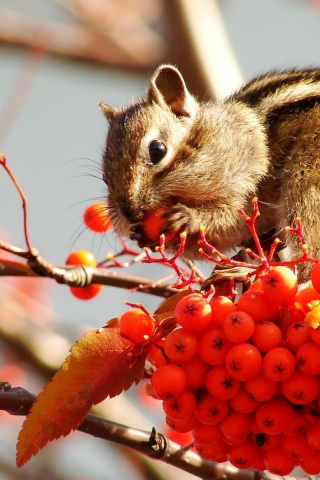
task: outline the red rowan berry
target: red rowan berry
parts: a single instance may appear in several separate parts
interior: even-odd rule
[[[250,285],[248,290],[252,291],[254,290],[258,290],[262,291],[262,283],[261,278],[256,279],[251,285]]]
[[[229,408],[227,401],[221,400],[214,397],[208,393],[207,393],[202,396],[196,407],[195,414],[198,419],[201,423],[208,424],[218,424],[227,416]]]
[[[165,434],[169,440],[170,440],[182,446],[183,447],[188,447],[192,442],[193,444],[193,437],[191,433],[191,432],[180,433],[176,431],[173,429],[168,429],[168,430]]]
[[[263,455],[261,454],[255,462],[251,465],[251,469],[258,472],[261,472],[267,469],[266,468],[264,461]]]
[[[281,448],[277,448],[272,450],[266,451],[264,455],[264,461],[267,468],[269,472],[277,475],[284,476],[289,475],[296,465],[295,461],[283,452]]]
[[[237,306],[237,311],[242,311],[250,315],[253,319],[255,323],[270,320],[278,315],[279,306],[270,301],[262,291],[256,290],[249,290],[241,295],[238,301]]]
[[[293,354],[287,349],[282,347],[277,347],[267,352],[262,361],[262,370],[266,377],[274,381],[283,381],[288,379],[292,375],[295,370],[295,358]]]
[[[231,446],[240,445],[247,439],[247,436],[237,437],[229,437],[221,433],[221,440],[222,440],[228,445],[233,445]]]
[[[164,342],[164,351],[167,357],[171,360],[177,363],[184,362],[190,360],[194,356],[197,351],[198,343],[196,336],[189,331],[183,328],[179,328],[169,333]]]
[[[249,419],[248,415],[236,412],[230,414],[221,422],[220,426],[222,434],[228,437],[235,437],[239,439],[242,438],[243,440],[248,436],[249,432]]]
[[[245,313],[240,311],[236,311],[228,315],[223,321],[222,325],[222,329],[226,336],[231,342],[236,344],[241,343],[248,341],[251,337],[255,329],[255,324],[251,316]]]
[[[319,293],[320,293],[320,263],[318,263],[314,265],[311,271],[310,277],[311,279],[312,284],[315,290]]]
[[[299,369],[304,373],[308,375],[318,375],[320,372],[320,345],[318,345],[313,342],[309,342],[302,345],[298,350],[296,354],[296,363]]]
[[[226,450],[225,451],[225,452],[218,457],[217,457],[215,461],[218,463],[224,463],[228,461]]]
[[[194,332],[200,330],[209,324],[211,319],[211,308],[209,302],[199,294],[194,293],[189,295],[182,298],[177,304],[175,310],[175,316],[178,324],[183,327],[187,330]]]
[[[166,424],[177,432],[180,433],[185,433],[193,431],[194,429],[199,423],[195,415],[193,415],[183,420],[173,420],[173,419],[166,416]]]
[[[267,352],[272,349],[278,347],[281,343],[282,339],[282,335],[281,331],[279,327],[273,323],[269,321],[264,321],[256,324],[254,332],[252,336],[252,341],[255,346],[262,352]]]
[[[169,364],[160,367],[153,373],[151,379],[151,383],[154,393],[158,398],[162,400],[179,396],[186,388],[186,377],[185,373],[182,368],[176,365]]]
[[[289,403],[285,400],[281,398],[275,398],[261,404],[256,411],[256,420],[258,425],[264,433],[273,434],[278,434],[283,432],[289,426],[292,419],[293,414],[293,410]]]
[[[75,297],[82,300],[89,300],[97,296],[102,291],[103,287],[101,284],[92,284],[86,287],[69,287],[72,294]]]
[[[169,362],[168,358],[165,356],[163,347],[164,341],[165,340],[160,340],[155,343],[156,344],[151,344],[149,347],[147,359],[154,367],[158,368],[161,366],[168,364]]]
[[[281,442],[281,446],[285,454],[287,455],[297,462],[304,460],[311,456],[314,452],[313,448],[310,446],[306,437],[304,434],[299,434],[295,435],[282,435]]]
[[[295,371],[291,377],[286,380],[282,382],[282,390],[285,397],[292,403],[298,405],[304,405],[308,403],[313,402],[318,397],[319,391],[319,382],[317,377],[305,374],[299,371]]]
[[[289,301],[295,297],[298,287],[298,283],[297,278],[293,271],[287,267],[283,266],[278,266],[274,267],[270,267],[266,274],[261,278],[263,291],[268,299],[274,302],[283,304]]]
[[[209,302],[212,310],[212,316],[210,324],[210,327],[214,328],[221,329],[222,323],[225,317],[236,310],[236,306],[228,297],[222,296],[217,296],[212,298]]]
[[[166,207],[159,207],[158,210],[150,214],[144,218],[143,223],[143,230],[148,237],[152,240],[158,240],[160,236],[161,229],[165,221],[163,215],[168,208]],[[166,235],[166,240],[169,241],[175,236],[176,232],[171,232]]]
[[[215,442],[210,444],[196,441],[194,444],[195,449],[200,456],[205,459],[210,460],[216,460],[224,454],[225,454],[227,447],[225,443],[225,442],[220,439]]]
[[[74,251],[70,253],[66,260],[66,265],[84,265],[94,267],[96,266],[96,260],[92,253],[86,250],[77,250],[79,251]]]
[[[260,453],[259,449],[255,443],[253,442],[251,438],[247,438],[242,444],[233,446],[228,446],[227,451],[228,460],[231,464],[240,469],[244,469],[251,468],[251,465],[260,457]]]
[[[209,370],[209,365],[202,360],[197,354],[191,360],[181,363],[181,367],[184,371],[186,375],[187,387],[188,388],[195,390],[202,388],[205,384],[205,378]]]
[[[288,311],[290,322],[290,324],[301,323],[305,322],[304,321],[305,316],[307,312],[306,310],[301,303],[297,302],[292,303],[294,304],[288,305]]]
[[[309,426],[310,425],[303,412],[303,411],[298,410],[294,410],[293,416],[289,426],[282,432],[286,435],[293,435],[305,433],[305,432]]]
[[[227,370],[225,366],[216,366],[210,370],[206,376],[205,383],[208,392],[217,398],[223,400],[228,400],[234,396],[239,391],[241,386],[241,382],[231,377]]]
[[[259,402],[255,400],[251,394],[243,387],[245,386],[241,386],[241,387],[237,394],[229,400],[229,404],[232,408],[235,411],[239,413],[248,414],[253,412],[259,406]]]
[[[77,251],[71,252],[66,261],[66,265],[84,265],[92,267],[96,267],[96,260],[92,253],[88,251],[84,250]],[[79,299],[84,300],[89,300],[97,296],[102,290],[103,286],[99,284],[93,284],[86,287],[70,287],[70,291],[72,295]]]
[[[258,424],[256,418],[256,411],[252,412],[254,413],[248,414],[249,418],[250,426],[250,430],[251,434],[262,434],[264,433]]]
[[[252,379],[260,372],[262,359],[261,355],[259,351],[255,346],[248,343],[244,343],[235,345],[228,351],[225,362],[228,373],[234,378],[241,381],[247,381]]]
[[[319,301],[320,299],[320,293],[317,292],[314,288],[312,284],[309,285],[303,289],[297,292],[296,296],[295,301],[296,302],[300,303],[302,306],[308,310],[307,305],[310,301],[318,299]]]
[[[209,425],[198,422],[192,432],[194,437],[195,441],[203,443],[213,443],[220,439],[221,437],[221,433],[220,426],[216,424],[214,425]]]
[[[320,451],[314,451],[313,455],[304,460],[300,461],[300,466],[305,473],[309,475],[318,475],[320,472]]]
[[[288,347],[295,353],[303,344],[311,341],[310,331],[311,329],[303,322],[298,323],[294,323],[289,326],[285,333],[284,339]]]
[[[320,345],[320,327],[316,328],[310,328],[309,331],[311,340],[315,343],[319,345]]]
[[[91,230],[97,233],[103,233],[109,230],[112,226],[112,224],[109,215],[109,211],[108,206],[104,203],[96,203],[89,206],[85,211],[83,217],[84,222],[87,227]]]
[[[184,420],[190,417],[194,414],[196,406],[196,399],[192,391],[186,388],[181,394],[173,398],[169,398],[163,401],[163,409],[166,415],[174,420]]]
[[[310,425],[310,426],[307,430],[305,435],[309,445],[315,450],[320,450],[320,425]]]
[[[156,325],[154,319],[143,311],[138,308],[133,308],[125,312],[120,316],[119,320],[119,324],[120,332],[124,337],[128,339],[135,344],[145,342],[153,333]]]
[[[311,424],[320,426],[320,408],[318,404],[318,402],[312,402],[308,404],[303,406],[303,413],[307,421]]]
[[[245,383],[245,388],[248,393],[253,397],[253,399],[259,402],[264,402],[274,397],[277,392],[278,387],[278,383],[266,377],[264,373],[260,372],[257,376],[250,380]]]
[[[222,330],[210,330],[199,340],[198,347],[198,351],[199,355],[204,361],[210,365],[220,365],[224,364],[226,356],[232,345],[225,335]]]

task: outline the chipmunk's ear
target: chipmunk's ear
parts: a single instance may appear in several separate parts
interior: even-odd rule
[[[151,82],[148,93],[148,99],[159,104],[160,105],[167,104],[177,116],[182,116],[193,117],[197,108],[197,103],[193,96],[189,92],[182,76],[178,69],[170,65],[162,65],[156,70],[151,79]]]
[[[118,109],[107,104],[103,102],[100,102],[98,105],[103,114],[109,123],[111,123],[115,118],[119,110]]]

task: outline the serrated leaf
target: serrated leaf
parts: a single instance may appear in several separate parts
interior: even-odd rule
[[[21,466],[26,462],[50,441],[67,435],[78,427],[91,407],[99,403],[107,397],[111,398],[126,390],[134,383],[138,383],[141,378],[147,353],[147,349],[139,351],[139,355],[132,355],[132,348],[128,342],[120,336],[118,327],[107,326],[94,331],[90,331],[71,348],[71,354],[37,398],[23,425],[18,438],[17,449],[17,466]]]

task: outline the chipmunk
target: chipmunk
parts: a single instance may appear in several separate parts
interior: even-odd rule
[[[138,242],[138,246],[154,248],[157,243],[145,236],[142,223],[145,216],[165,205],[164,222],[161,233],[186,231],[188,235],[184,256],[192,260],[200,259],[198,240],[200,224],[204,226],[207,240],[220,251],[226,253],[250,242],[250,234],[245,222],[236,210],[241,209],[250,214],[252,210],[252,197],[258,196],[260,213],[256,224],[258,235],[270,235],[273,231],[289,248],[293,258],[301,255],[301,245],[297,236],[286,232],[285,226],[294,225],[296,217],[300,216],[308,244],[310,256],[320,258],[320,70],[292,70],[268,73],[253,79],[223,101],[200,103],[191,95],[180,72],[172,65],[162,65],[154,73],[145,97],[124,109],[119,110],[104,103],[99,104],[109,126],[102,167],[104,180],[108,188],[108,201],[112,223],[116,231]],[[311,265],[304,261],[298,268],[299,282],[307,281]],[[240,278],[244,275],[243,269],[220,270],[216,275]],[[179,243],[179,234],[165,244],[169,251],[174,251]]]

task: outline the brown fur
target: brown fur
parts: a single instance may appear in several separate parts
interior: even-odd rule
[[[320,105],[320,70],[307,70],[270,73],[253,80],[223,102],[200,104],[191,96],[179,71],[175,67],[165,65],[158,68],[152,77],[149,89],[144,99],[120,111],[102,103],[101,108],[110,124],[103,164],[103,173],[109,192],[108,200],[115,229],[137,241],[139,245],[153,247],[155,242],[150,241],[143,232],[142,223],[144,216],[164,205],[168,207],[163,232],[186,230],[188,234],[186,256],[191,259],[199,258],[198,248],[199,226],[204,225],[208,240],[224,253],[249,241],[249,232],[237,210],[241,208],[250,213],[252,196],[259,196],[261,213],[257,223],[258,233],[265,234],[272,230],[289,245],[293,256],[299,255],[300,245],[294,235],[285,233],[284,226],[293,225],[296,217],[301,216],[311,255],[320,258]],[[158,162],[151,163],[148,146],[154,140],[162,141],[168,149],[166,155]],[[311,267],[304,263],[299,272],[300,280],[305,282]],[[172,240],[167,247],[172,250],[176,247],[177,240]],[[241,276],[243,272],[234,271],[235,276]]]

